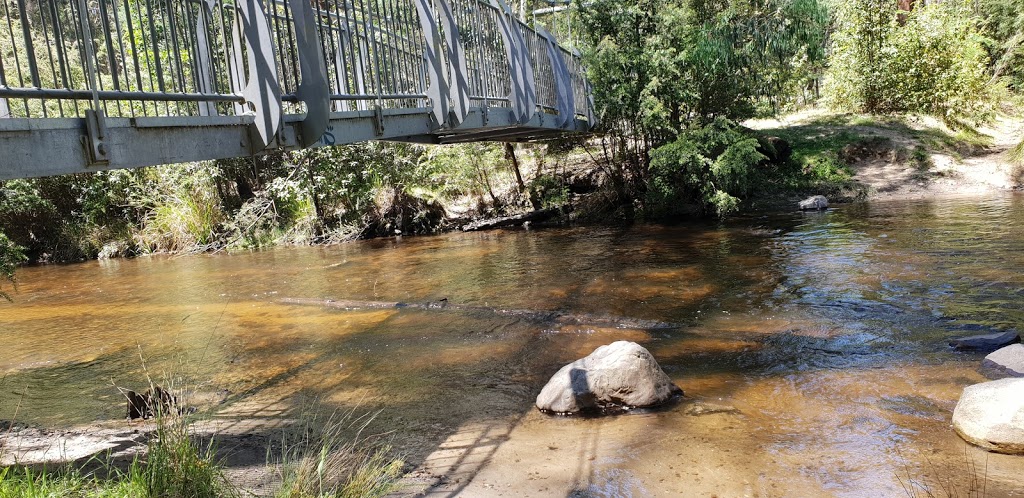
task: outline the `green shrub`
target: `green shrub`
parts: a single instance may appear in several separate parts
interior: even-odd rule
[[[719,119],[706,126],[694,128],[681,134],[677,140],[653,151],[651,161],[651,177],[646,203],[647,213],[655,217],[665,217],[684,213],[688,205],[695,205],[703,212],[723,216],[738,209],[740,198],[749,194],[753,172],[757,164],[767,158],[759,152],[757,139],[745,133],[732,122],[724,119]]]
[[[551,174],[544,174],[534,178],[528,186],[530,198],[536,200],[535,204],[544,209],[560,207],[566,204],[569,199],[569,190],[563,179]]]
[[[212,439],[206,444],[200,443],[191,432],[188,419],[170,416],[157,416],[157,429],[149,443],[145,456],[141,459],[136,459],[129,468],[126,480],[142,485],[150,497],[174,497],[213,498],[238,495],[236,491],[229,485],[224,476],[223,469],[215,459],[215,453]]]
[[[681,145],[661,151],[660,171],[654,171],[654,150],[682,139],[679,134],[721,118],[738,120],[796,105],[816,79],[825,58],[824,45],[829,16],[823,0],[772,0],[753,2],[742,0],[702,1],[678,0],[597,0],[579,3],[578,16],[586,65],[601,128],[606,134],[602,149],[617,203],[627,206],[646,198],[660,208],[681,189],[698,193],[699,205],[719,205],[726,212],[733,203],[717,191],[728,193],[727,187],[709,187],[708,175],[667,174],[665,154],[686,155]],[[650,186],[661,190],[647,195]],[[723,171],[724,178],[735,176]],[[731,167],[720,164],[715,169]]]
[[[21,263],[27,259],[23,252],[23,248],[15,244],[2,232],[0,232],[0,282],[5,280],[9,282],[13,285],[16,284],[15,275],[16,267]],[[0,285],[0,299],[11,301],[10,295],[4,290],[2,285]]]
[[[984,19],[985,27],[994,40],[987,47],[989,51],[994,77],[1006,77],[1014,91],[1019,92],[1024,91],[1024,0],[978,0],[978,8]]]

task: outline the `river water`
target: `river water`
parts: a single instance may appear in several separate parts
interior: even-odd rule
[[[979,199],[962,198],[844,205],[824,213],[751,214],[712,224],[519,230],[375,240],[327,247],[287,248],[253,253],[141,258],[22,269],[14,304],[0,304],[0,418],[50,427],[121,418],[124,408],[115,385],[140,389],[147,377],[180,384],[220,417],[285,420],[303,409],[381,411],[373,424],[386,432],[413,467],[406,491],[446,496],[860,496],[967,495],[982,486],[987,496],[1024,496],[1024,457],[989,454],[964,444],[950,428],[950,416],[963,387],[986,380],[976,370],[984,354],[950,351],[947,339],[1024,325],[1024,195]],[[545,416],[532,407],[537,392],[560,366],[620,338],[645,345],[686,394],[681,402],[660,410],[595,419]],[[349,310],[286,302],[290,298],[448,303],[475,307],[471,310],[406,308]],[[525,316],[489,312],[486,308],[555,311],[582,315],[581,324],[561,324]],[[643,329],[647,320],[667,325]]]

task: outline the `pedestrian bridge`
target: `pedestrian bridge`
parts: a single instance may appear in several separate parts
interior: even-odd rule
[[[500,0],[3,0],[0,15],[0,180],[256,155],[267,152],[380,140],[441,144],[474,141],[528,141],[588,130],[595,125],[591,95],[578,55],[562,47],[551,33],[527,26]]]

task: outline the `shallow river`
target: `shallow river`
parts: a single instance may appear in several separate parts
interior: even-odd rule
[[[125,410],[114,385],[142,389],[146,376],[180,385],[223,418],[285,420],[304,410],[382,410],[375,421],[415,467],[406,490],[441,496],[797,496],[963,496],[983,487],[988,496],[1024,496],[1024,458],[984,453],[962,443],[949,426],[952,411],[963,387],[986,380],[976,371],[983,354],[951,352],[945,342],[952,337],[1024,326],[1024,195],[846,205],[827,212],[746,215],[721,224],[578,228],[491,232],[370,241],[320,248],[288,248],[249,254],[155,257],[24,268],[13,304],[0,303],[0,419],[55,427],[120,418]],[[537,392],[560,366],[620,338],[645,345],[686,394],[682,401],[665,409],[597,419],[544,416],[532,407]],[[525,316],[453,308],[349,310],[284,302],[289,298],[346,299],[422,303],[447,298],[449,303],[475,307],[553,311],[584,315],[580,325],[565,325]],[[668,327],[643,329],[646,320],[666,323]]]

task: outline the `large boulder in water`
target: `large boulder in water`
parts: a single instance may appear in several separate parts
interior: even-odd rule
[[[1007,345],[1020,342],[1020,338],[1017,330],[1010,330],[1008,331],[998,332],[971,336],[954,339],[949,342],[950,346],[957,350],[973,350],[992,351]]]
[[[982,362],[982,372],[990,378],[996,379],[1008,377],[1024,377],[1024,344],[1014,344],[1002,348],[986,356]]]
[[[1024,454],[1024,378],[1007,378],[966,387],[954,411],[952,419],[953,427],[960,436],[971,443],[994,452],[1016,454]]]
[[[618,341],[611,344],[599,347],[590,355],[565,366],[555,373],[537,397],[536,404],[541,411],[565,414],[592,411],[604,411],[638,407],[652,407],[663,403],[682,392],[663,371],[649,351],[638,344],[626,341]]]

